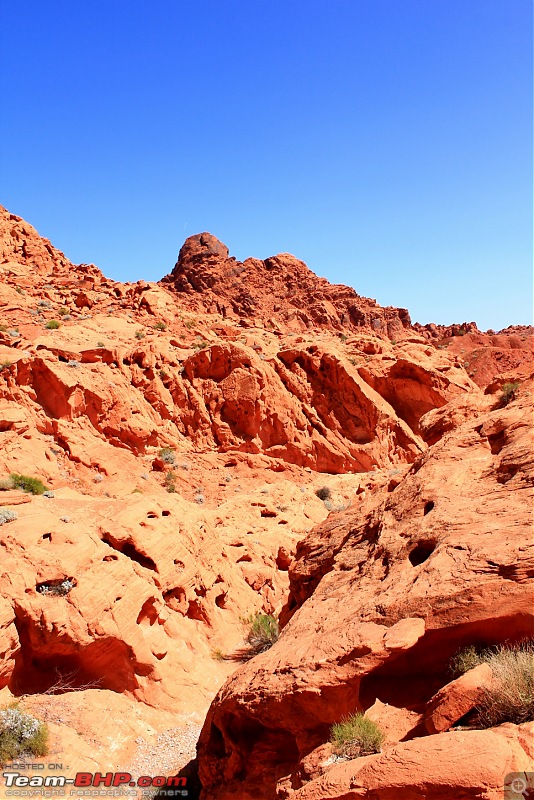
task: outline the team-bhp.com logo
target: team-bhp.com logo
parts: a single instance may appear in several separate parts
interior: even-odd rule
[[[5,782],[6,796],[13,797],[63,796],[66,791],[49,793],[45,790],[71,789],[70,795],[82,797],[89,796],[116,796],[132,794],[136,792],[120,791],[129,787],[134,790],[141,789],[157,788],[164,791],[165,795],[171,797],[188,797],[187,784],[187,778],[180,776],[141,776],[136,779],[128,772],[113,772],[101,773],[79,772],[73,777],[69,778],[62,775],[34,775],[28,776],[16,771],[7,771],[2,773]]]

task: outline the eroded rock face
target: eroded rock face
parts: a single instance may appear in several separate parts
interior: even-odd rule
[[[405,743],[344,765],[323,763],[324,778],[313,779],[307,787],[302,762],[328,740],[330,726],[349,713],[374,707],[374,717],[380,724],[380,704],[427,716],[432,732],[444,728],[436,699],[450,681],[449,660],[461,647],[520,641],[534,632],[534,554],[531,523],[534,475],[528,397],[465,422],[420,456],[392,491],[378,482],[359,505],[331,517],[301,542],[289,570],[290,593],[285,615],[286,624],[278,643],[234,674],[212,704],[201,736],[199,753],[205,798],[312,798],[386,797],[396,787],[408,796],[456,799],[462,791],[466,797],[477,796],[473,762],[480,777],[489,767],[483,762],[493,748],[502,749],[506,765],[526,764],[531,754],[520,731],[477,731],[431,736],[421,722],[404,734]],[[502,792],[502,768],[485,776],[488,798]],[[469,766],[459,777],[455,771],[459,754]],[[473,707],[463,695],[456,702],[466,711]],[[494,431],[499,431],[499,449],[494,445]],[[448,690],[450,707],[455,690]]]
[[[347,287],[330,285],[289,254],[238,263],[215,237],[205,232],[186,240],[173,273],[159,283],[123,284],[109,280],[93,265],[74,265],[23,220],[0,208],[0,480],[12,472],[39,477],[52,492],[37,498],[16,490],[0,491],[0,510],[14,508],[0,528],[0,705],[21,696],[52,724],[55,751],[83,769],[115,769],[134,755],[139,734],[156,744],[158,731],[202,720],[214,695],[230,675],[207,719],[200,750],[206,797],[309,797],[346,796],[348,765],[333,764],[328,727],[346,712],[363,707],[387,730],[386,744],[411,768],[388,772],[374,756],[349,767],[358,777],[358,796],[391,797],[398,790],[451,798],[454,785],[468,796],[485,769],[479,756],[492,746],[512,768],[523,765],[529,727],[469,739],[458,749],[450,733],[428,736],[428,726],[442,730],[473,698],[451,684],[445,663],[455,647],[475,637],[484,642],[525,635],[532,621],[524,593],[533,573],[524,525],[531,483],[531,448],[524,431],[531,386],[527,367],[533,331],[515,328],[489,337],[471,325],[461,329],[411,326],[406,310],[381,307]],[[255,610],[281,614],[284,630],[279,645],[235,672],[244,634],[242,618]],[[474,769],[454,772],[459,749],[472,754]],[[101,723],[103,713],[123,719],[120,730]],[[426,758],[440,758],[438,771],[424,773]],[[476,350],[480,369],[471,370],[465,354]],[[509,380],[519,384],[503,401],[502,387]]]
[[[406,329],[410,329],[410,318],[407,309],[382,308],[373,300],[361,297],[350,287],[332,285],[312,273],[304,263],[290,254],[284,253],[263,260],[248,258],[243,263],[230,256],[228,248],[211,234],[203,233],[188,238],[181,249],[174,270],[162,281],[175,291],[187,293],[189,300],[194,302],[197,308],[216,309],[225,317],[236,315],[251,322],[256,319],[266,321],[272,326],[288,326],[297,332],[313,328],[326,328],[349,332],[365,328],[377,335],[401,339]]]

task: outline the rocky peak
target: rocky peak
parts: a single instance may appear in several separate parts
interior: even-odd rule
[[[332,284],[312,272],[305,263],[289,253],[282,253],[265,259],[249,258],[241,262],[230,256],[226,246],[210,233],[202,233],[188,238],[180,250],[178,260],[171,274],[162,279],[162,283],[175,291],[188,294],[191,301],[200,311],[216,311],[226,317],[236,317],[253,323],[258,322],[283,331],[304,331],[313,327],[332,328],[338,331],[353,331],[367,329],[376,335],[399,339],[407,328],[411,331],[411,321],[407,309],[382,308],[372,299],[361,297],[350,287]]]

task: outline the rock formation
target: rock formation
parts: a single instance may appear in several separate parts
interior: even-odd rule
[[[204,800],[293,798],[444,798],[501,796],[504,772],[528,769],[531,723],[480,730],[454,728],[476,705],[485,669],[453,681],[447,665],[458,647],[518,641],[532,635],[532,447],[528,435],[532,387],[532,328],[482,333],[474,326],[413,326],[405,309],[383,308],[347,287],[330,285],[289,254],[237,262],[220,241],[206,232],[187,239],[173,271],[158,283],[109,281],[94,265],[74,265],[22,219],[0,209],[0,480],[0,508],[14,511],[1,526],[0,705],[18,697],[49,721],[55,754],[67,756],[73,768],[123,769],[129,763],[148,769],[139,752],[145,746],[155,753],[205,719],[198,750]],[[363,710],[387,732],[382,753],[340,763],[328,744],[330,725],[356,709]],[[242,619],[256,610],[280,615],[283,634],[271,650],[240,665],[238,657],[245,633]],[[10,473],[38,477],[50,491],[37,497],[9,485]],[[115,733],[100,721],[104,711],[125,721]],[[171,775],[180,765],[172,759],[153,765]],[[487,754],[499,753],[499,769]]]

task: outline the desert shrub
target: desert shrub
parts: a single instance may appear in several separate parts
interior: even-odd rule
[[[0,491],[6,491],[11,490],[15,488],[15,485],[11,476],[8,476],[10,477],[0,479]]]
[[[145,338],[145,334],[143,331],[139,330],[135,332],[135,338],[139,340]]]
[[[165,476],[164,482],[167,492],[172,493],[176,493],[176,479],[174,474],[170,469]]]
[[[159,331],[166,331],[167,327],[166,323],[162,321],[158,321],[154,326],[155,329]]]
[[[72,368],[78,368],[81,366],[79,361],[75,360],[69,360],[66,365]]]
[[[319,499],[324,501],[329,499],[331,496],[331,491],[327,486],[323,486],[316,490],[315,494]]]
[[[507,382],[502,386],[501,393],[499,400],[500,407],[506,407],[509,403],[515,399],[516,395],[517,388],[519,387],[519,382]]]
[[[259,612],[248,616],[242,621],[248,626],[248,630],[245,640],[251,657],[266,651],[278,640],[279,634],[279,629],[278,620],[272,615]]]
[[[54,330],[59,328],[61,324],[58,320],[52,319],[53,320],[49,320],[46,324],[45,327],[50,330]]]
[[[48,730],[46,724],[40,721],[28,713],[22,711],[15,705],[4,709],[0,710],[0,763],[5,764],[18,758],[26,756],[44,756],[48,751]]]
[[[507,722],[518,724],[534,720],[534,641],[529,641],[513,646],[502,646],[491,652],[484,659],[492,669],[492,682],[484,689],[482,697],[477,707],[478,721],[481,727],[488,728]]]
[[[13,363],[9,360],[5,360],[1,362],[0,363],[0,371],[2,371],[4,369],[8,369],[12,364]]]
[[[211,658],[217,661],[221,661],[225,660],[225,655],[223,651],[219,648],[217,648],[211,651]]]
[[[63,307],[64,308],[60,308],[59,311],[60,316],[65,316],[69,315],[69,311],[67,308]]]
[[[159,451],[159,455],[161,459],[164,463],[174,465],[176,460],[175,453],[174,449],[170,447],[164,447]]]
[[[105,347],[105,343],[101,341],[99,341],[96,343],[96,347],[99,348]]]
[[[48,490],[43,493],[43,497],[50,499],[53,499],[55,496],[54,492],[52,490]]]
[[[385,736],[378,724],[367,718],[362,713],[358,712],[348,716],[332,726],[330,740],[337,754],[348,759],[354,758],[380,752]]]
[[[36,495],[41,495],[49,489],[40,479],[15,473],[11,473],[10,477],[13,482],[13,487],[20,489],[28,493]]]
[[[57,580],[39,584],[36,589],[40,594],[58,596],[66,596],[76,585],[75,579],[70,578],[66,578],[57,582]]]
[[[8,522],[16,520],[18,516],[16,512],[9,509],[0,509],[0,526]]]
[[[487,660],[492,651],[489,649],[484,649],[471,645],[458,651],[451,660],[449,665],[449,669],[453,677],[456,678]]]

